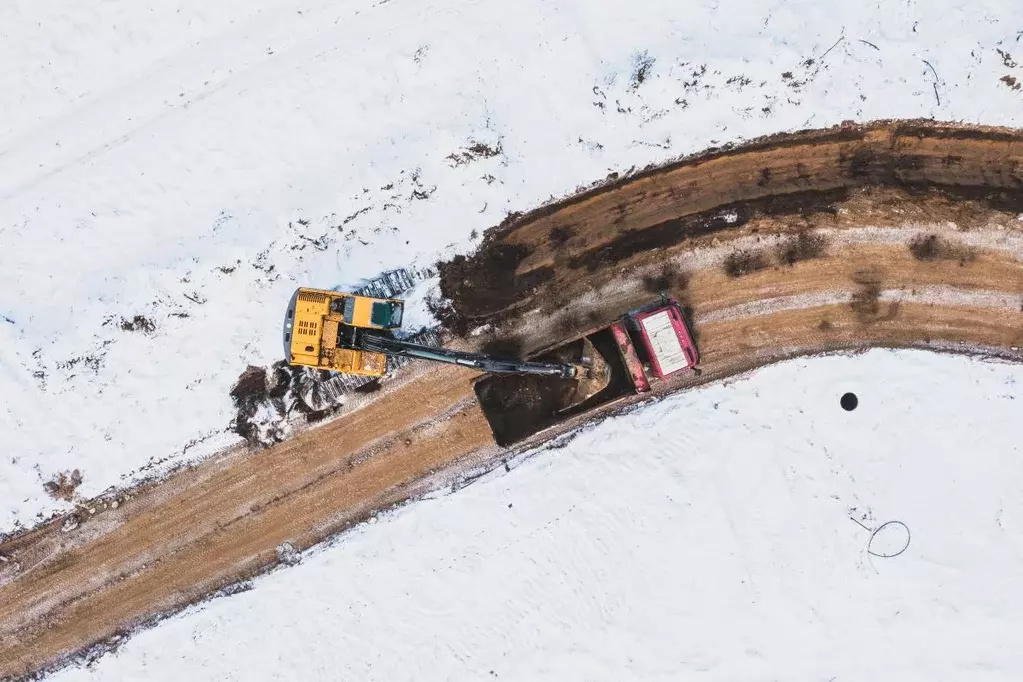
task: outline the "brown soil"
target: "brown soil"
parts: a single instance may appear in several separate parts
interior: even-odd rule
[[[565,300],[563,280],[588,281],[587,273],[619,265],[638,254],[703,237],[749,228],[751,222],[787,222],[791,226],[833,223],[854,197],[869,189],[897,191],[904,199],[951,203],[967,202],[977,210],[972,222],[979,222],[991,211],[1023,213],[1023,132],[998,129],[976,129],[919,122],[905,122],[855,126],[774,136],[733,150],[708,152],[577,196],[570,200],[514,217],[487,234],[474,258],[440,265],[442,293],[451,300],[456,313],[473,324],[492,323],[546,298],[549,291],[559,291],[556,300]],[[762,262],[737,254],[736,274],[758,269]],[[898,224],[910,217],[889,211]],[[487,294],[496,287],[502,291],[500,297]]]
[[[660,385],[656,392],[675,390],[797,355],[872,346],[917,347],[991,353],[1023,360],[1023,234],[1019,220],[1019,133],[894,124],[813,132],[761,141],[752,147],[709,154],[571,199],[500,227],[486,237],[482,254],[443,267],[444,286],[463,320],[494,322],[527,353],[577,335],[666,289],[689,308],[700,340],[703,375]],[[233,450],[137,492],[118,506],[84,516],[80,527],[62,534],[60,519],[0,543],[0,547],[0,678],[24,676],[64,662],[69,655],[176,610],[279,563],[275,548],[286,541],[302,550],[382,509],[456,479],[459,473],[494,465],[509,453],[497,445],[473,393],[471,370],[410,365],[373,393],[359,396],[362,407],[265,451]],[[768,265],[732,278],[722,267],[729,253],[742,250],[758,254]],[[524,441],[523,448],[594,417],[598,408]],[[970,248],[971,260],[940,257],[945,244]],[[893,241],[870,228],[904,226],[908,235]],[[245,383],[253,392],[259,383],[253,374]]]

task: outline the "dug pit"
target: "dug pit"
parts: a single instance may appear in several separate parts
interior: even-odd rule
[[[502,446],[511,445],[567,419],[632,392],[634,388],[611,329],[603,329],[585,336],[609,365],[611,380],[605,388],[584,401],[574,404],[577,381],[541,375],[516,374],[487,376],[474,382],[474,390],[497,443]],[[583,344],[583,337],[562,345],[531,359],[540,362],[578,362]]]

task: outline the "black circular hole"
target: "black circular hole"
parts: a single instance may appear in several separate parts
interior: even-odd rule
[[[854,393],[848,392],[841,396],[840,403],[842,408],[847,411],[855,410],[858,405],[858,398]]]

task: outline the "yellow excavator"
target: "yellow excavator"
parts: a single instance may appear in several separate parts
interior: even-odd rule
[[[404,311],[404,301],[310,288],[298,288],[288,305],[283,331],[285,355],[290,364],[343,373],[374,377],[386,375],[388,356],[402,356],[470,367],[486,373],[516,373],[544,375],[577,381],[574,404],[603,390],[611,381],[611,369],[589,341],[584,344],[577,362],[549,363],[497,358],[489,355],[423,345],[395,338],[394,331],[400,328]]]

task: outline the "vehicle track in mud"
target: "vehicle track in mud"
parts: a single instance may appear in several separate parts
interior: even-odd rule
[[[1023,184],[1021,132],[895,122],[781,136],[733,150],[706,154],[552,205],[493,229],[476,256],[442,265],[443,286],[454,304],[447,317],[458,328],[487,323],[529,352],[570,336],[667,290],[684,302],[693,318],[702,353],[702,376],[660,386],[659,393],[724,377],[790,356],[871,346],[920,347],[1023,358]],[[473,398],[468,369],[409,366],[355,410],[264,452],[235,450],[173,475],[120,507],[88,517],[76,530],[61,534],[59,520],[7,541],[0,548],[8,562],[0,565],[0,678],[22,676],[60,663],[77,652],[187,605],[279,563],[275,548],[285,541],[300,549],[313,545],[380,510],[499,462],[510,453],[497,447]],[[466,348],[494,341],[483,335],[454,342]],[[549,431],[520,446],[520,450],[553,435]],[[595,415],[585,415],[559,428],[566,430]]]

